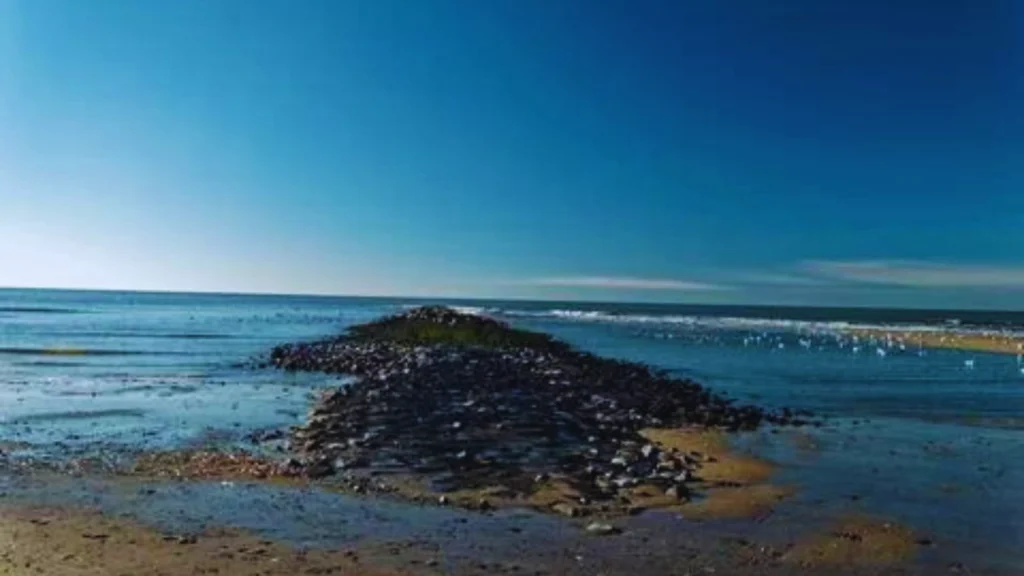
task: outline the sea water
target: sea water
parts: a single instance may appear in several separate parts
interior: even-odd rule
[[[763,432],[745,437],[743,445],[781,464],[776,480],[797,486],[798,494],[771,519],[783,529],[792,516],[830,518],[846,513],[867,513],[906,523],[944,545],[972,552],[1001,567],[1024,563],[1017,546],[1024,538],[1024,415],[1024,374],[1015,355],[923,349],[896,340],[851,338],[850,327],[897,328],[901,330],[997,330],[1009,333],[1024,328],[1024,314],[994,312],[645,305],[602,305],[575,303],[438,301],[469,312],[492,315],[526,328],[546,331],[594,353],[644,362],[700,382],[742,402],[810,410],[826,419],[826,426],[803,434]],[[428,302],[404,299],[20,290],[1,290],[0,295],[0,445],[6,452],[58,458],[104,450],[193,446],[210,442],[239,442],[254,429],[290,426],[303,420],[311,398],[320,388],[342,385],[345,378],[320,374],[291,374],[256,368],[253,362],[278,343],[336,335],[348,326]]]

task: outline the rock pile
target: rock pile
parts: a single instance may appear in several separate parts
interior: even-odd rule
[[[764,422],[800,424],[790,413],[774,414],[754,406],[739,406],[691,381],[677,379],[639,364],[606,359],[576,350],[544,334],[515,329],[494,319],[462,314],[443,307],[426,307],[353,328],[347,335],[314,343],[282,345],[271,352],[271,363],[279,368],[357,375],[355,382],[324,394],[311,411],[307,423],[293,431],[293,445],[300,451],[308,475],[323,476],[343,470],[407,471],[428,475],[440,490],[501,485],[526,493],[550,473],[567,477],[590,498],[611,498],[624,489],[642,483],[663,488],[668,495],[686,499],[688,482],[698,471],[700,455],[664,452],[642,439],[640,429],[692,425],[751,431]]]

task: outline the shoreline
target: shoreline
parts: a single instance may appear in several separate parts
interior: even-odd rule
[[[95,574],[98,567],[106,574],[161,574],[167,576],[183,576],[195,574],[216,574],[280,576],[292,576],[296,574],[334,574],[338,576],[396,576],[401,573],[394,568],[395,561],[385,562],[382,552],[361,548],[334,551],[298,549],[236,530],[214,528],[198,533],[178,534],[162,532],[128,519],[114,517],[85,509],[47,507],[5,507],[0,507],[0,573],[13,576],[24,576],[41,573],[62,575]]]
[[[876,328],[855,328],[839,332],[840,334],[879,341],[885,343],[892,342],[897,345],[902,344],[909,348],[942,349],[995,353],[1020,356],[1024,355],[1024,335],[993,332],[970,332],[949,330],[924,331]]]
[[[97,503],[84,493],[78,503],[60,499],[35,504],[19,499],[0,502],[0,573],[20,576],[43,571],[60,575],[94,574],[97,565],[112,573],[161,573],[170,576],[200,573],[288,575],[296,574],[478,576],[484,575],[585,576],[598,572],[612,576],[638,574],[718,573],[746,575],[775,574],[780,576],[842,574],[877,574],[879,570],[897,569],[906,574],[928,574],[912,563],[920,547],[912,531],[887,520],[865,516],[838,517],[819,526],[809,525],[784,541],[766,539],[726,525],[699,521],[666,524],[665,516],[630,516],[619,533],[601,534],[559,527],[571,525],[571,520],[511,513],[438,510],[445,517],[379,533],[361,524],[351,528],[329,508],[318,515],[310,509],[302,529],[310,534],[334,533],[338,537],[310,541],[300,533],[285,538],[279,530],[215,521],[197,508],[204,501],[181,501],[181,494],[194,493],[195,484],[186,481],[169,484],[107,484],[90,484],[91,489],[135,492],[140,485],[146,497],[110,496]],[[363,503],[346,504],[353,510],[369,507],[364,518],[385,528],[388,520],[369,520],[383,514],[405,525],[404,516],[415,518],[434,509],[407,504],[381,504],[377,497],[362,497]],[[280,506],[327,504],[332,498],[296,488],[282,488]],[[173,514],[171,525],[147,512],[167,490],[185,515]],[[243,497],[248,489],[223,488]],[[251,509],[256,503],[241,501],[240,510]],[[112,505],[113,498],[129,504]]]
[[[736,450],[730,446],[728,435],[722,431],[692,428],[688,429],[644,429],[640,434],[658,448],[696,455],[702,460],[693,480],[694,494],[689,497],[669,496],[649,485],[641,484],[623,491],[619,502],[613,505],[590,504],[569,476],[554,473],[537,482],[530,493],[519,493],[501,484],[449,491],[436,490],[424,478],[413,473],[343,474],[339,477],[313,478],[281,465],[281,461],[242,451],[184,450],[142,453],[131,467],[112,471],[113,475],[140,480],[259,482],[274,486],[298,488],[317,488],[357,497],[381,497],[400,502],[453,507],[476,511],[524,509],[576,519],[584,528],[588,519],[619,520],[649,510],[666,511],[693,520],[731,519],[754,519],[770,512],[773,507],[796,493],[796,487],[773,484],[772,478],[777,467],[771,462]]]
[[[453,352],[446,344],[406,343],[392,349],[377,342],[354,342],[343,337],[288,349],[288,356],[325,372],[346,372],[353,362],[369,359],[339,398],[337,390],[326,390],[301,425],[292,431],[253,429],[250,449],[217,444],[212,432],[207,447],[138,452],[132,469],[115,474],[86,462],[38,476],[72,474],[67,483],[97,482],[105,486],[104,521],[119,522],[126,510],[119,500],[128,499],[142,524],[131,528],[144,531],[150,509],[180,508],[181,514],[216,517],[226,526],[239,525],[278,542],[280,528],[248,525],[253,505],[244,503],[252,491],[279,495],[283,500],[258,513],[316,533],[330,502],[345,502],[340,517],[359,509],[390,509],[390,523],[410,523],[410,540],[435,539],[431,555],[384,555],[403,563],[397,573],[382,563],[382,574],[468,574],[498,573],[635,574],[641,556],[652,556],[643,573],[673,574],[683,567],[697,574],[710,567],[724,573],[777,574],[875,573],[888,567],[914,573],[929,540],[893,519],[856,515],[830,501],[828,513],[818,514],[800,485],[787,474],[789,463],[742,439],[743,413],[758,423],[750,440],[800,435],[799,447],[817,458],[829,443],[812,428],[789,427],[769,416],[724,403],[695,382],[667,379],[655,370],[581,353],[579,366],[562,360],[577,358],[555,345],[539,356],[526,355],[507,365],[503,347],[462,354],[452,366],[440,360]],[[437,426],[417,429],[417,435],[440,430],[438,445],[411,445],[418,458],[439,458],[434,467],[407,475],[374,464],[373,457],[410,438],[402,430],[437,408]],[[491,389],[479,387],[479,374],[501,374],[515,366],[525,369],[525,389],[538,401],[514,406],[512,413],[491,409],[508,403],[501,394],[510,383]],[[477,432],[495,430],[498,446],[510,439],[555,449],[539,470],[500,460],[507,455],[489,452],[491,437]],[[445,539],[450,525],[466,526],[460,537],[475,546],[487,544],[482,527],[498,527],[497,541],[520,537],[516,544],[501,544],[456,566],[441,559],[463,545]],[[687,425],[670,411],[656,421],[638,419],[647,401],[665,402],[726,426]],[[107,540],[77,537],[47,528],[33,538],[83,540],[86,547],[104,546]],[[590,396],[566,393],[575,386],[626,405],[624,409],[605,402],[596,411],[586,403]],[[553,406],[568,415],[538,429],[533,417]],[[62,509],[56,518],[78,526],[83,510]],[[683,395],[661,400],[662,384],[684,389]],[[437,388],[418,378],[433,371],[440,381],[456,384]],[[532,572],[513,558],[537,554]],[[13,498],[0,501],[0,512],[17,510]],[[563,568],[558,564],[564,556],[585,558]],[[297,569],[282,549],[277,561]],[[482,372],[446,369],[475,364]],[[99,552],[82,549],[83,557],[102,558]],[[234,512],[218,508],[227,501],[236,502]],[[467,462],[457,451],[480,453]],[[7,464],[0,458],[0,489]],[[430,399],[444,394],[444,401],[432,407]],[[320,437],[308,435],[311,425],[320,429]],[[167,541],[183,550],[194,544]],[[351,533],[342,522],[331,530]],[[522,429],[513,415],[524,415]],[[534,340],[543,349],[551,340]],[[346,428],[363,420],[367,427]],[[158,547],[156,555],[175,552]],[[698,538],[693,532],[715,535]]]

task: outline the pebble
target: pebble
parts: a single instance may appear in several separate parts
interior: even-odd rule
[[[567,517],[574,518],[580,515],[578,508],[570,504],[563,502],[558,502],[552,506],[552,510],[562,515]]]
[[[677,499],[683,499],[687,495],[688,491],[684,486],[679,485],[670,486],[665,492],[665,495],[671,498]]]
[[[586,532],[596,535],[612,535],[621,533],[622,530],[610,524],[594,522],[587,525]]]

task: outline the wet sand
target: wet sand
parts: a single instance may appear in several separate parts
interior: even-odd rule
[[[300,550],[236,531],[214,530],[192,535],[167,535],[127,520],[111,518],[94,512],[53,508],[0,508],[0,574],[15,576],[42,574],[65,575],[119,575],[157,574],[165,576],[180,576],[202,574],[265,575],[332,574],[339,576],[395,576],[404,573],[385,566],[379,555],[359,550],[336,551]]]
[[[0,574],[113,575],[157,574],[168,576],[200,574],[278,575],[319,574],[381,576],[449,574],[453,576],[516,575],[590,575],[598,573],[610,576],[695,574],[788,575],[917,573],[907,561],[915,551],[880,530],[901,534],[906,530],[892,525],[886,528],[856,527],[848,529],[864,536],[862,545],[843,535],[841,552],[830,552],[833,533],[812,534],[794,547],[777,547],[743,538],[715,536],[714,532],[685,528],[667,531],[662,527],[633,523],[621,534],[613,536],[561,533],[523,540],[514,518],[469,520],[465,531],[436,540],[437,534],[400,540],[363,539],[345,544],[306,546],[232,528],[209,527],[189,532],[161,530],[123,515],[76,507],[0,506]],[[489,528],[477,533],[483,521],[504,526],[509,537],[495,540]]]
[[[0,532],[0,556],[14,563],[0,564],[0,574],[24,574],[25,561],[54,574],[90,574],[98,566],[114,566],[103,574],[281,573],[508,575],[666,575],[692,573],[809,575],[830,574],[933,574],[937,564],[919,564],[922,555],[946,548],[947,542],[923,543],[930,535],[849,506],[818,513],[819,505],[801,501],[801,492],[779,481],[785,468],[745,450],[729,433],[696,429],[644,429],[643,436],[664,449],[701,454],[702,464],[690,501],[679,501],[641,486],[629,492],[629,502],[603,511],[579,505],[580,492],[554,476],[526,499],[509,497],[500,486],[462,493],[447,493],[448,505],[439,505],[437,493],[395,477],[375,477],[396,487],[395,493],[355,493],[331,486],[328,481],[267,475],[269,462],[256,456],[210,451],[146,454],[122,476],[94,470],[80,474],[21,471],[21,480],[37,487],[29,493],[7,487],[0,509],[6,532]],[[943,555],[937,568],[943,572],[961,558]],[[574,505],[586,515],[565,516],[558,504]],[[613,527],[613,535],[587,530],[594,523]],[[184,567],[171,566],[180,552],[190,556]],[[792,441],[783,435],[764,434],[786,446]],[[258,555],[239,553],[254,546],[268,550]],[[320,558],[336,572],[320,572]],[[481,498],[491,503],[486,511],[478,509]],[[352,552],[360,559],[353,568]]]
[[[811,535],[796,543],[792,549],[783,557],[783,561],[796,563],[805,566],[888,566],[908,560],[916,554],[922,541],[911,529],[892,522],[864,516],[851,516],[837,521],[832,530],[825,533]]]
[[[769,480],[776,468],[772,463],[748,454],[738,453],[730,447],[729,434],[718,430],[698,428],[672,429],[645,429],[640,434],[660,449],[694,458],[699,462],[694,492],[668,495],[665,490],[653,485],[641,484],[626,491],[623,499],[613,503],[588,501],[585,494],[570,478],[555,474],[540,482],[526,495],[508,486],[497,484],[474,489],[443,491],[432,488],[429,476],[405,472],[374,475],[369,486],[365,483],[349,484],[327,480],[318,482],[287,474],[279,462],[246,452],[195,450],[144,453],[130,467],[117,472],[139,479],[263,481],[279,485],[303,486],[314,485],[341,492],[358,495],[366,491],[411,502],[454,506],[466,509],[528,508],[543,512],[577,518],[619,518],[654,509],[676,513],[691,519],[755,518],[769,512],[774,505],[795,492],[793,487],[772,485]]]
[[[282,474],[280,466],[268,458],[240,451],[196,450],[178,450],[174,451],[150,452],[140,455],[129,469],[123,471],[130,475],[142,478],[166,478],[184,480],[270,480],[286,483],[296,483],[300,480]]]
[[[665,498],[644,486],[634,491],[634,497],[649,507],[656,508],[664,507],[689,519],[756,518],[770,512],[773,506],[795,492],[795,488],[771,484],[769,480],[776,468],[771,462],[753,456],[736,452],[730,446],[728,436],[720,431],[696,429],[648,429],[641,432],[644,437],[664,449],[697,455],[702,461],[697,474],[698,484],[696,497],[685,503],[667,503]]]

